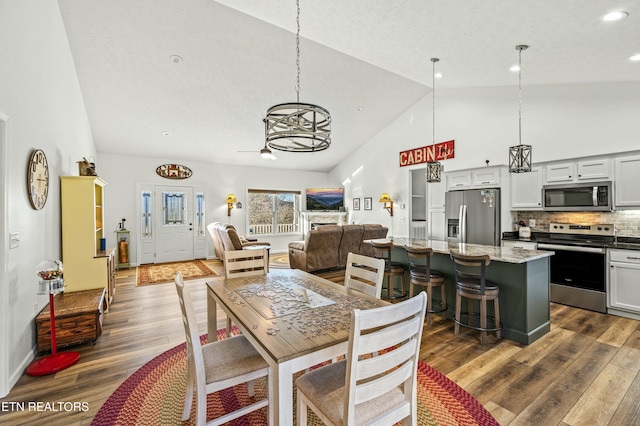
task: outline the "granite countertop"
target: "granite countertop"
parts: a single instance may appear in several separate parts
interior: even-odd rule
[[[444,254],[448,255],[451,249],[455,250],[466,255],[488,255],[492,261],[498,261],[508,263],[523,263],[551,256],[555,253],[551,251],[535,250],[526,250],[515,248],[514,249],[497,246],[457,243],[450,243],[446,241],[436,240],[426,240],[403,238],[393,238],[394,247],[403,247],[407,245],[415,247],[429,247],[433,249],[435,253]],[[382,239],[374,241],[391,241]]]
[[[640,250],[640,238],[636,237],[624,237],[620,236],[615,238],[615,242],[606,245],[607,248],[616,249],[636,250]],[[525,238],[519,238],[518,232],[504,232],[502,236],[502,240],[536,242],[538,239],[550,237],[548,232],[532,232],[531,238],[523,239]]]

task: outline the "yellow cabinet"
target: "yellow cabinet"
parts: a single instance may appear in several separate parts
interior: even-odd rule
[[[100,249],[100,240],[106,236],[103,228],[104,220],[104,187],[107,183],[96,176],[61,176],[61,183],[62,258],[64,269],[65,292],[73,292],[101,288],[106,288],[106,301],[110,303],[115,292],[114,277],[115,248]]]

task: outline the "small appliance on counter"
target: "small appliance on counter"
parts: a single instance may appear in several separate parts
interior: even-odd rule
[[[531,237],[531,228],[526,226],[520,226],[518,230],[518,234],[520,239],[530,239]]]

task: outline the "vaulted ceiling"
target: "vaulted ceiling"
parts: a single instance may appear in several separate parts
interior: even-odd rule
[[[275,152],[277,160],[263,160],[257,153],[264,145],[264,114],[271,105],[296,100],[296,5],[294,0],[58,0],[98,151],[166,158],[178,162],[196,161],[289,169],[328,171],[431,91],[432,57],[440,57],[438,88],[517,86],[517,74],[508,69],[518,61],[517,44],[531,45],[523,55],[523,71],[528,85],[640,81],[640,61],[629,61],[629,56],[640,54],[640,2],[601,0],[489,0],[478,2],[463,0],[301,0],[300,100],[321,105],[332,113],[332,146],[326,151],[310,154]],[[617,22],[603,22],[600,18],[612,9],[628,11],[629,17]]]

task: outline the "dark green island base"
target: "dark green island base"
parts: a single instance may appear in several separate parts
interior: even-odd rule
[[[432,268],[441,271],[446,279],[447,316],[452,319],[455,311],[455,288],[452,262],[449,256],[450,249],[469,255],[490,255],[491,262],[487,269],[487,279],[497,284],[500,290],[500,314],[502,325],[502,336],[524,344],[532,343],[550,331],[550,282],[549,260],[553,252],[548,251],[516,249],[482,245],[449,243],[443,241],[394,238],[393,242],[395,247],[392,260],[408,264],[407,254],[404,250],[405,245],[433,248]],[[489,302],[487,310],[488,315],[493,316],[493,304]],[[438,300],[439,292],[435,292],[433,299]],[[466,305],[463,301],[463,312]]]

